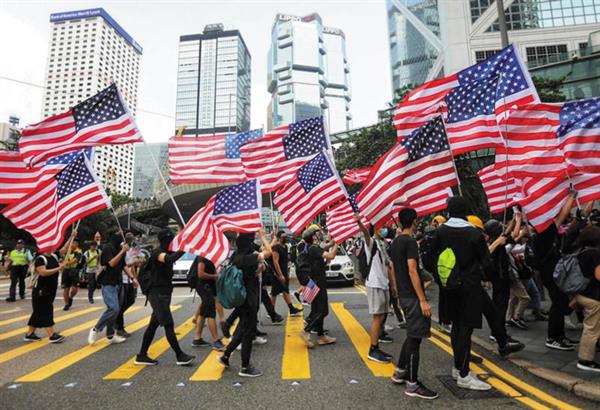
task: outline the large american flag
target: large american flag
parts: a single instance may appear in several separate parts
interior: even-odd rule
[[[343,181],[344,183],[349,185],[360,184],[364,183],[368,178],[371,171],[372,167],[365,167],[360,169],[352,170],[348,170],[344,172]]]
[[[41,182],[31,191],[17,201],[10,204],[1,212],[19,228],[28,231],[36,241],[39,252],[43,252],[57,249],[63,241],[65,232],[69,225],[78,220],[110,206],[109,200],[101,184],[98,180],[86,156],[82,152],[71,162],[65,168],[52,178]]]
[[[410,137],[404,139],[399,142],[379,160],[359,194],[357,202],[361,211],[370,222],[378,227],[387,221],[395,209],[394,203],[401,201],[411,204],[431,194],[439,193],[445,189],[456,185],[458,181],[451,153],[441,117],[438,116],[413,132]],[[439,203],[440,198],[438,196],[434,202]]]
[[[81,151],[72,152],[51,158],[43,163],[30,167],[24,162],[20,153],[16,151],[0,151],[0,204],[5,203],[9,203],[19,199],[35,188],[40,182],[51,178],[59,172],[74,159],[79,156]],[[91,159],[92,148],[89,148],[84,151],[89,159]]]
[[[212,197],[189,221],[186,225],[176,236],[170,244],[170,249],[174,251],[184,251],[205,257],[218,267],[228,256],[230,251],[230,244],[223,232],[230,231],[252,233],[258,231],[261,227],[261,208],[262,204],[259,181],[255,180],[250,180],[243,183],[225,188]]]
[[[347,239],[357,236],[361,230],[354,218],[354,214],[359,214],[359,210],[355,202],[357,194],[357,192],[348,198],[342,200],[328,208],[326,212],[326,224],[328,231],[337,243],[340,243]],[[363,217],[361,215],[361,221],[365,227],[369,225],[368,221]]]
[[[296,171],[293,179],[286,185],[277,191],[273,200],[278,209],[289,228],[294,233],[298,233],[311,222],[314,216],[318,214],[331,204],[346,198],[347,194],[336,170],[326,151],[323,151],[314,158],[303,165]]]
[[[399,211],[407,207],[414,208],[418,216],[423,216],[438,212],[446,209],[448,200],[453,195],[451,187],[418,197],[409,202],[406,198],[402,198],[394,203],[391,213],[391,218],[386,224],[398,223],[397,216]]]
[[[257,129],[235,134],[224,134],[211,136],[189,137],[172,137],[169,141],[169,156],[168,160],[169,170],[169,177],[174,184],[188,184],[213,183],[234,184],[244,182],[246,178],[240,157],[240,148],[243,144],[262,137],[262,129]]]
[[[478,174],[488,201],[489,209],[492,214],[496,214],[501,212],[508,208],[512,207],[515,203],[515,198],[522,192],[512,176],[507,176],[503,169],[496,169],[494,164],[481,169]]]
[[[19,149],[25,162],[29,165],[37,163],[68,152],[75,151],[88,147],[111,144],[128,144],[138,142],[142,142],[142,138],[133,119],[119,93],[116,85],[113,84],[92,97],[78,104],[66,112],[48,118],[38,123],[28,126],[23,130],[19,143]]]
[[[240,148],[241,158],[247,179],[260,179],[263,192],[271,192],[291,181],[294,177],[296,170],[316,155],[325,149],[330,150],[329,137],[325,128],[323,117],[315,117],[276,128],[268,132],[261,138],[247,143]]]
[[[302,295],[304,299],[307,303],[312,303],[318,294],[320,290],[320,289],[312,279],[310,279],[306,286],[304,288],[302,292]]]
[[[446,115],[448,138],[454,155],[475,150],[499,146],[502,142],[496,121],[503,116],[505,111],[513,106],[539,102],[539,98],[528,72],[519,55],[518,50],[511,44],[505,49],[483,61],[448,77],[425,83],[408,94],[399,104],[395,111],[394,122],[399,139],[409,136],[413,131],[441,113]]]

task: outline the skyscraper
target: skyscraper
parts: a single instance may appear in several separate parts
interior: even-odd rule
[[[44,118],[67,110],[74,105],[92,96],[112,83],[116,82],[124,99],[133,115],[136,111],[139,73],[139,64],[142,53],[142,47],[102,8],[56,13],[49,15],[52,28],[47,64],[42,112]],[[132,145],[110,145],[95,148],[94,168],[108,189],[129,195],[132,191],[134,150]]]
[[[393,90],[412,84],[417,85],[423,82],[454,73],[470,65],[483,60],[501,49],[497,9],[494,0],[386,0],[388,20],[392,83]],[[600,29],[600,0],[504,0],[505,12],[510,41],[516,44],[529,67],[533,67],[567,59],[574,53],[587,47],[589,33]]]
[[[222,24],[206,25],[202,34],[184,35],[180,37],[176,107],[176,128],[186,127],[182,135],[209,135],[228,132],[239,132],[248,130],[250,126],[251,57],[243,38],[238,30],[225,30]]]
[[[134,147],[135,158],[134,165],[132,197],[141,199],[153,197],[154,193],[154,189],[157,180],[160,180],[154,162],[148,150],[149,148],[154,158],[158,163],[160,170],[166,167],[168,156],[168,143],[149,143],[147,144],[136,144]]]
[[[268,109],[268,129],[315,116],[324,115],[329,124],[331,132],[343,131],[351,128],[351,117],[349,104],[351,99],[349,67],[347,58],[345,36],[342,30],[324,26],[320,16],[315,13],[303,17],[281,14],[277,14],[272,29],[271,45],[268,56],[268,91],[272,94]]]

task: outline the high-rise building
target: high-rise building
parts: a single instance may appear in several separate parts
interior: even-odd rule
[[[483,60],[501,49],[497,7],[493,0],[386,0],[387,4],[392,85],[394,91],[404,86],[415,85],[450,74]],[[505,15],[509,32],[509,41],[517,45],[524,59],[530,68],[566,59],[587,47],[589,34],[600,29],[600,0],[504,0]]]
[[[139,64],[142,53],[142,47],[102,8],[84,10],[56,13],[49,15],[52,27],[47,64],[42,112],[44,118],[67,110],[74,105],[94,95],[115,81],[130,111],[136,115],[139,72]],[[107,145],[95,148],[94,168],[108,189],[129,195],[132,191],[134,150],[132,145]]]
[[[182,135],[209,135],[228,132],[239,132],[248,130],[250,126],[251,56],[239,30],[225,30],[222,24],[206,25],[202,34],[180,35],[175,128],[186,127]]]
[[[331,133],[351,129],[352,117],[349,104],[351,99],[350,80],[350,70],[347,58],[345,36],[342,30],[324,26],[320,16],[315,13],[303,17],[281,14],[277,14],[272,29],[271,45],[268,55],[268,91],[272,94],[268,109],[268,129],[315,116],[324,115],[329,124]]]
[[[150,198],[154,195],[154,189],[157,179],[159,179],[154,161],[156,160],[161,170],[166,167],[168,156],[168,143],[149,143],[147,144],[136,144],[134,147],[134,165],[132,197],[141,199]],[[151,149],[152,157],[148,150]]]

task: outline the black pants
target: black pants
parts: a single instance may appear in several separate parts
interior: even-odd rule
[[[504,318],[500,316],[495,304],[492,300],[489,295],[486,291],[482,289],[483,297],[483,315],[488,323],[491,331],[491,334],[495,337],[497,342],[500,347],[506,346],[507,342],[507,335]]]
[[[161,292],[151,290],[148,296],[148,300],[152,308],[152,313],[150,322],[143,336],[142,345],[139,354],[143,356],[147,355],[148,350],[159,326],[163,326],[165,330],[165,335],[170,346],[178,356],[182,353],[174,329],[174,323],[170,309],[171,293],[159,293]]]
[[[26,289],[25,284],[25,280],[27,272],[27,265],[21,266],[11,266],[10,277],[10,281],[9,296],[12,300],[16,298],[16,288],[18,282],[19,288],[19,294],[22,299],[25,297],[25,291]]]
[[[229,358],[232,352],[236,349],[238,345],[242,344],[241,353],[241,363],[243,368],[249,366],[252,348],[252,342],[255,336],[257,317],[257,295],[253,295],[249,293],[246,300],[242,306],[238,307],[234,310],[236,316],[239,317],[239,321],[230,342],[227,347],[224,353],[225,357]],[[231,318],[231,314],[228,320]]]
[[[395,315],[399,323],[403,322],[405,320],[399,304],[399,300],[393,296],[390,291],[390,303],[394,312]],[[387,319],[387,314],[386,317]]]
[[[418,371],[420,356],[420,346],[422,339],[418,338],[407,337],[403,344],[398,362],[398,368],[407,370],[409,374],[409,382],[414,383],[418,382]]]
[[[451,343],[454,355],[454,367],[460,371],[460,377],[465,377],[468,375],[469,371],[471,343],[471,339],[473,328],[462,324],[459,322],[455,321],[452,323],[451,336]]]
[[[123,284],[123,303],[120,310],[118,315],[115,321],[115,326],[116,330],[124,330],[124,314],[135,302],[137,294],[137,289],[131,284]]]
[[[564,329],[564,317],[569,310],[568,305],[569,301],[567,296],[563,293],[562,293],[553,280],[552,273],[541,272],[541,276],[542,282],[548,291],[549,296],[551,301],[551,305],[549,313],[548,329],[547,334],[548,338],[553,339],[558,339],[564,337],[565,334]]]
[[[492,295],[493,302],[495,306],[500,319],[503,321],[505,321],[509,301],[510,297],[510,280],[507,278],[498,278],[492,281],[493,290]]]
[[[266,288],[264,286],[261,290],[261,301],[267,312],[270,318],[273,319],[277,317],[278,315],[275,310],[270,297]]]
[[[309,316],[307,319],[307,324],[304,330],[309,333],[311,330],[315,330],[319,336],[324,336],[324,331],[323,327],[325,318],[328,314],[328,298],[327,291],[326,287],[321,287],[319,292],[313,301],[311,305],[311,311]]]
[[[95,291],[97,287],[95,271],[91,271],[93,272],[86,272],[88,284],[87,283],[88,295],[88,300],[93,300],[94,294]]]
[[[438,284],[439,292],[438,311],[439,323],[445,325],[450,324],[451,321],[448,312],[448,301],[447,290],[442,286]]]

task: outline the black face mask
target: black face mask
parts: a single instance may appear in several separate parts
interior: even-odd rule
[[[172,240],[173,240],[173,236],[171,235],[167,235],[161,239],[159,243],[161,248],[166,250],[169,246]]]
[[[119,249],[121,248],[121,244],[122,240],[123,239],[121,235],[117,233],[115,233],[111,235],[110,242],[113,247],[118,250]]]

